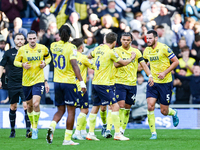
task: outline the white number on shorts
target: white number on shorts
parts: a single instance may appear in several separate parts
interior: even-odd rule
[[[168,104],[170,99],[170,94],[167,94],[166,96],[166,100],[168,101]]]
[[[43,95],[44,90],[44,86],[41,86],[41,92]]]

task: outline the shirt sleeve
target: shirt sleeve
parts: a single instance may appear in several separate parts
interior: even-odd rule
[[[92,65],[89,61],[85,55],[83,58],[83,64],[88,67],[91,68],[92,68]]]
[[[8,61],[8,51],[6,51],[3,56],[2,61],[1,59],[0,66],[1,66],[5,67]]]
[[[70,60],[75,59],[77,60],[77,49],[73,47],[71,51],[70,58]]]
[[[45,63],[46,65],[50,63],[51,59],[51,56],[47,47],[45,47],[45,55],[44,53]]]
[[[111,60],[115,61],[113,62],[117,62],[121,59],[118,55],[117,52],[111,51],[110,52]]]
[[[136,55],[138,59],[138,63],[143,62],[144,62],[144,59],[141,52],[138,50],[137,51]]]
[[[22,67],[23,51],[23,49],[19,48],[21,49],[19,49],[14,61],[14,66],[18,67]]]

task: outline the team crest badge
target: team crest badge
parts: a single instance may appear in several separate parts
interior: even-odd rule
[[[115,98],[113,98],[113,101],[115,101]]]
[[[37,53],[41,53],[41,49],[36,50],[39,52]]]
[[[124,54],[124,52],[121,53]]]
[[[109,93],[109,89],[105,90],[108,92],[106,93]]]
[[[28,51],[25,52],[28,53]]]
[[[116,95],[117,100],[119,97],[119,95]]]
[[[157,54],[159,51],[159,49],[156,49]]]
[[[88,106],[88,104],[89,103],[85,102],[85,106]]]
[[[74,88],[74,92],[76,92],[76,88]]]
[[[168,53],[172,53],[173,52],[169,47],[168,49]]]

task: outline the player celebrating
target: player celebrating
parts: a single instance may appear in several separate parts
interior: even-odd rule
[[[78,88],[79,100],[79,102],[77,102],[77,107],[81,109],[81,111],[77,119],[77,124],[75,132],[72,137],[74,139],[80,140],[84,140],[86,137],[87,136],[86,127],[87,124],[86,117],[88,113],[89,104],[88,101],[88,95],[87,90],[85,94],[81,92],[80,81],[78,80],[76,80],[76,84]],[[77,62],[80,69],[81,75],[83,79],[84,83],[86,83],[87,75],[87,70],[92,67],[91,63],[89,62],[87,57],[88,56],[80,54],[83,52],[84,48],[83,41],[81,38],[76,38],[78,39],[75,39],[70,43],[74,44],[77,48],[78,53],[77,54]]]
[[[51,51],[53,55],[54,59],[54,79],[55,101],[55,105],[57,106],[58,110],[55,114],[48,130],[46,139],[49,144],[51,144],[53,140],[53,134],[55,130],[56,125],[60,120],[64,114],[66,109],[66,104],[67,106],[67,111],[68,115],[66,125],[65,135],[63,143],[63,145],[77,145],[80,143],[76,143],[71,140],[73,129],[75,114],[76,104],[77,106],[78,95],[76,83],[76,76],[80,83],[81,90],[84,94],[86,91],[86,86],[81,76],[79,66],[78,68],[77,61],[77,50],[76,46],[68,42],[69,39],[71,34],[70,28],[66,25],[63,25],[59,30],[59,32],[61,39],[60,41],[52,43],[51,46]]]
[[[8,89],[10,105],[10,109],[9,116],[11,129],[10,138],[14,138],[15,136],[15,124],[16,116],[17,104],[19,101],[19,97],[21,97],[21,99],[23,102],[23,106],[25,114],[26,130],[26,137],[29,138],[32,136],[32,132],[30,132],[30,125],[31,127],[30,121],[27,114],[27,105],[25,101],[25,97],[23,92],[22,83],[22,73],[23,69],[15,66],[13,65],[14,60],[19,48],[24,45],[25,41],[25,38],[23,34],[19,33],[16,33],[14,37],[15,46],[16,47],[6,51],[0,64],[0,77],[1,79],[3,72],[3,70],[7,65],[9,70],[8,75]],[[2,85],[1,80],[0,79],[0,89]]]
[[[44,87],[44,80],[45,80],[43,68],[51,61],[51,57],[49,54],[48,48],[45,46],[41,44],[37,44],[36,41],[37,41],[37,37],[36,32],[32,30],[28,32],[27,37],[28,44],[27,44],[23,46],[19,49],[14,61],[14,65],[18,67],[23,67],[23,76],[22,81],[23,89],[27,103],[28,107],[28,116],[30,120],[32,127],[32,139],[37,139],[38,137],[38,132],[37,127],[40,114],[40,108],[39,106],[42,93],[43,95]],[[49,83],[45,82],[45,87],[47,94],[49,90],[48,85],[48,84]]]
[[[146,73],[149,77],[149,84],[151,87],[154,83],[153,84],[153,79],[150,71],[143,58],[141,53],[138,49],[134,48],[133,49],[130,45],[132,41],[132,36],[130,32],[123,32],[121,36],[121,40],[122,46],[114,49],[115,52],[124,60],[128,59],[131,55],[131,51],[136,53],[136,57],[133,62],[127,65],[128,66],[121,67],[122,65],[115,63],[115,67],[120,67],[117,69],[117,73],[115,75],[115,86],[116,88],[115,93],[116,99],[118,103],[120,108],[119,112],[120,120],[120,131],[123,135],[125,130],[129,119],[130,109],[132,104],[135,104],[136,93],[137,89],[136,83],[137,79],[137,75],[138,63],[140,63],[140,64]]]
[[[93,82],[92,82],[94,98],[93,106],[90,114],[89,117],[90,124],[89,125],[89,132],[87,135],[86,139],[91,140],[100,140],[98,139],[97,139],[94,133],[94,130],[96,122],[96,118],[100,105],[111,105],[112,111],[112,115],[113,123],[115,128],[115,132],[114,139],[117,140],[129,140],[129,138],[123,136],[120,132],[119,106],[116,102],[113,91],[110,87],[111,82],[110,84],[111,74],[114,61],[115,62],[117,62],[122,65],[125,66],[132,62],[133,61],[135,57],[135,52],[131,55],[130,59],[124,60],[120,59],[117,54],[112,51],[111,49],[115,47],[117,38],[116,34],[112,32],[111,32],[106,35],[106,42],[103,46],[99,46],[93,51],[89,54],[88,58],[94,58],[95,68]]]
[[[144,59],[146,59],[150,62],[150,66],[152,74],[154,81],[154,85],[152,86],[147,85],[147,91],[146,98],[147,96],[148,109],[147,113],[149,126],[152,134],[152,137],[149,139],[157,139],[157,136],[155,126],[155,117],[154,113],[155,105],[156,101],[159,100],[161,113],[166,116],[167,115],[168,115],[172,116],[173,120],[173,124],[176,128],[179,122],[179,119],[177,115],[177,111],[170,108],[169,109],[170,100],[171,102],[172,88],[173,88],[171,71],[177,67],[179,63],[178,59],[177,58],[173,52],[167,45],[157,42],[158,38],[157,32],[153,30],[151,30],[147,32],[147,42],[148,46],[145,50],[143,54]],[[170,64],[170,59],[172,63]]]

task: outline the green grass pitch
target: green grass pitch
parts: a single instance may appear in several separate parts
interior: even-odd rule
[[[159,129],[157,130],[158,140],[149,140],[151,134],[148,129],[127,129],[124,135],[131,139],[128,141],[114,141],[113,138],[109,139],[106,139],[101,136],[100,128],[96,130],[95,133],[100,140],[101,141],[86,141],[88,140],[80,141],[75,141],[80,143],[80,145],[72,146],[63,146],[62,143],[64,136],[65,129],[56,129],[54,135],[54,139],[52,144],[47,144],[46,139],[46,135],[47,129],[39,129],[38,138],[39,139],[35,140],[25,138],[25,129],[16,129],[16,138],[8,138],[10,133],[10,129],[0,129],[0,150],[67,150],[65,149],[74,150],[200,150],[200,130],[183,129],[183,130],[176,129],[172,130],[164,129],[163,130]],[[114,133],[114,131],[111,132]]]

